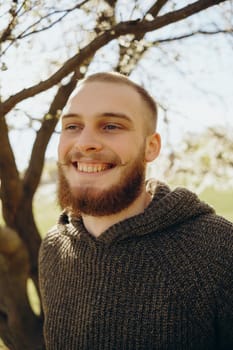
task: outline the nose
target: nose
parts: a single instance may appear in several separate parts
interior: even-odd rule
[[[98,136],[94,131],[89,128],[86,128],[85,126],[81,132],[76,139],[75,143],[75,147],[80,151],[83,153],[89,153],[96,152],[100,151],[103,147],[101,142]]]

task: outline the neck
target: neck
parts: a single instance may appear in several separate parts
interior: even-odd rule
[[[87,231],[95,237],[98,237],[105,231],[110,227],[119,222],[142,213],[149,204],[151,200],[150,194],[146,192],[146,189],[144,189],[137,199],[127,208],[116,214],[101,217],[97,217],[85,215],[82,215],[83,222],[85,227]]]

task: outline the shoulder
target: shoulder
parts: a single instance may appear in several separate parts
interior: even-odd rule
[[[182,236],[189,247],[192,246],[192,251],[196,250],[202,252],[206,260],[216,261],[220,262],[225,260],[226,264],[233,264],[233,224],[229,221],[224,218],[213,213],[209,213],[209,214],[197,216],[196,218],[189,220],[181,226],[181,232],[183,232]]]
[[[68,214],[64,210],[61,214],[56,225],[55,225],[50,229],[42,240],[40,247],[39,254],[39,262],[43,259],[45,260],[48,258],[57,256],[61,257],[67,249],[69,249],[72,240],[79,234],[79,230],[74,224]]]
[[[57,246],[59,245],[60,235],[59,228],[57,224],[50,229],[42,240],[41,243],[39,251],[39,267],[45,263],[50,260],[51,256],[53,256],[53,253],[56,249],[57,251]]]
[[[232,290],[233,286],[233,268],[232,270],[233,262],[233,224],[224,218],[215,214],[209,214],[196,219],[196,224],[198,228],[195,233],[191,238],[193,250],[197,252],[197,256],[199,256],[198,262],[206,266],[209,272],[212,271],[213,280],[220,281],[226,288],[226,283]]]
[[[69,227],[71,226],[70,221],[68,214],[64,211],[60,215],[56,224],[52,227],[50,229],[42,240],[40,250],[46,249],[46,247],[54,246],[59,243],[58,242],[64,238],[65,234],[69,231]]]
[[[232,277],[233,282],[233,224],[224,218],[213,213],[208,213],[190,219],[184,222],[179,226],[175,227],[170,236],[170,240],[171,252],[176,252],[174,259],[180,259],[183,263],[191,266],[199,272],[197,273],[204,276],[211,275],[212,280],[219,281],[227,275],[228,283]]]
[[[56,224],[47,232],[45,236],[42,240],[40,249],[44,249],[47,246],[53,246],[56,241],[59,237],[60,235],[60,231],[59,224]]]
[[[46,234],[41,243],[39,253],[39,262],[43,261],[45,259],[56,251],[59,251],[61,246],[63,245],[65,237],[66,237],[65,234],[70,224],[68,218],[68,217],[63,211],[59,217],[57,224],[52,227]]]
[[[212,213],[200,217],[196,219],[196,224],[198,225],[199,229],[199,235],[203,236],[203,238],[208,239],[209,242],[214,242],[220,244],[220,248],[224,246],[225,246],[231,249],[233,248],[233,223],[224,218],[224,217]]]

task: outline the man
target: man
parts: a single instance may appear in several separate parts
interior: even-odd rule
[[[145,182],[146,164],[156,159],[160,150],[160,135],[156,132],[157,112],[156,104],[145,90],[122,75],[111,73],[97,73],[79,83],[62,114],[62,128],[58,151],[59,188],[58,193],[59,201],[63,211],[57,225],[48,233],[41,246],[39,262],[39,272],[42,301],[45,318],[44,331],[46,346],[49,350],[98,350],[205,349],[233,349],[233,224],[215,214],[213,209],[198,199],[196,195],[183,188],[178,188],[172,191],[164,184],[154,181]]]

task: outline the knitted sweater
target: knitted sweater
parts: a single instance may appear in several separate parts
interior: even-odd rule
[[[57,226],[48,233],[41,246],[39,261],[39,279],[45,320],[44,325],[44,334],[47,350],[183,350],[233,349],[233,225],[223,218],[215,215],[213,209],[199,200],[195,194],[183,188],[178,188],[172,191],[164,184],[158,184],[152,201],[143,213],[116,224],[96,238],[86,231],[81,219],[73,219],[63,212]]]

